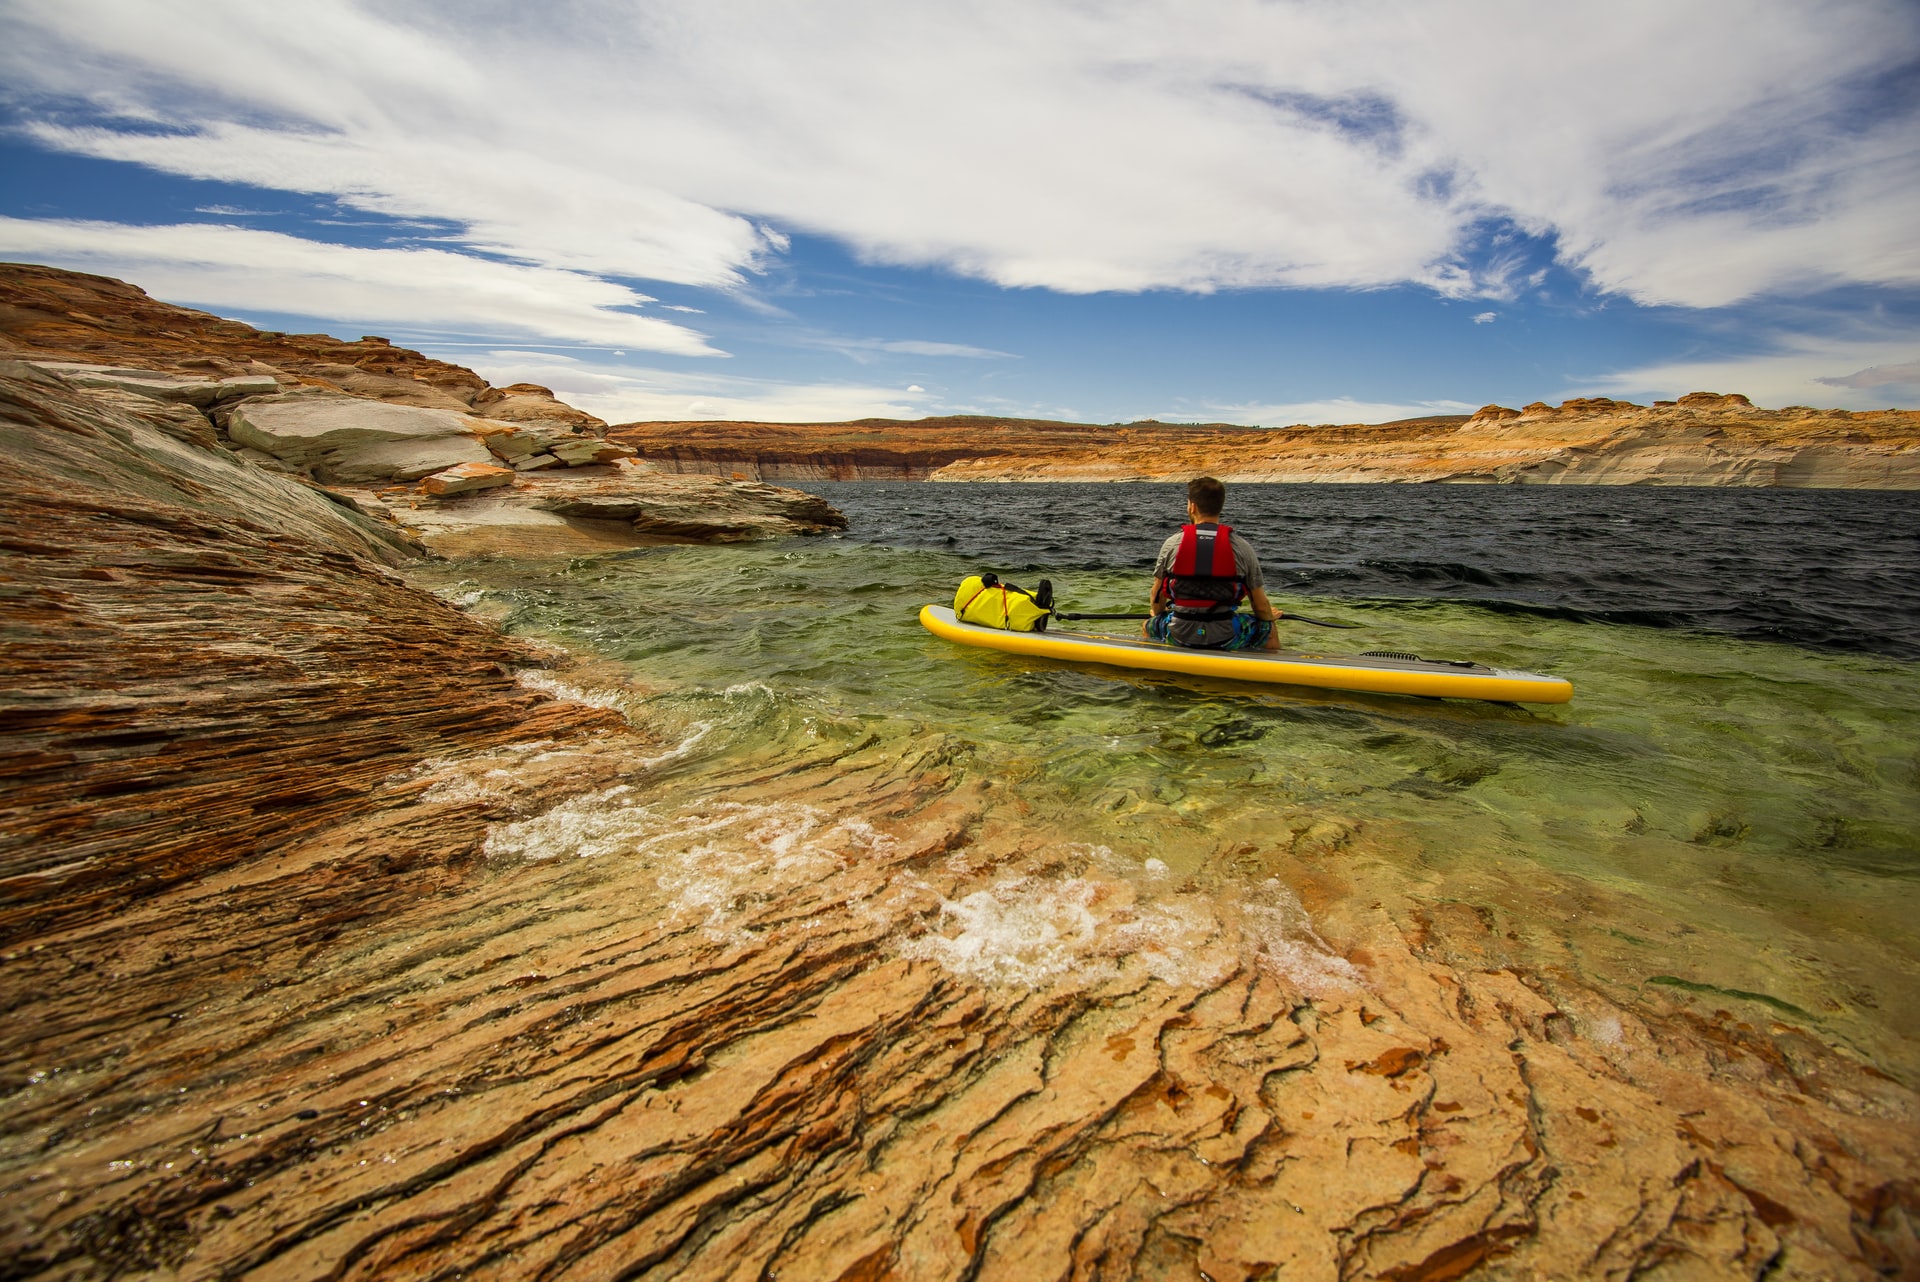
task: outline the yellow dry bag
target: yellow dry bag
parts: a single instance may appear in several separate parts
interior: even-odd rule
[[[966,577],[956,593],[953,607],[955,616],[962,622],[1006,630],[1029,632],[1044,631],[1051,612],[1052,592],[1050,581],[1042,580],[1037,592],[1029,592],[1017,586],[999,581],[994,573]]]

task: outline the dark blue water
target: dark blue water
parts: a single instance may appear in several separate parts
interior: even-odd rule
[[[1270,594],[1361,599],[1443,598],[1562,618],[1625,623],[1920,659],[1920,496],[1905,492],[1686,488],[1244,484],[1231,486],[1225,519],[1257,546]],[[849,515],[851,539],[897,547],[952,550],[1004,575],[1060,574],[1078,569],[1149,569],[1162,539],[1184,519],[1184,484],[949,484],[878,482],[805,484]]]

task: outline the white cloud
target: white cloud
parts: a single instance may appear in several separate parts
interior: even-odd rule
[[[720,355],[701,335],[678,324],[619,310],[645,302],[645,296],[619,285],[569,271],[480,259],[446,250],[360,248],[320,243],[278,233],[207,224],[152,226],[0,217],[0,255],[132,280],[157,297],[233,312],[262,312],[499,334],[517,334],[629,346],[678,355]]]
[[[1920,358],[1899,363],[1871,366],[1844,376],[1822,377],[1815,381],[1827,386],[1859,389],[1871,392],[1890,392],[1920,399]]]
[[[1219,405],[1209,407],[1211,420],[1269,427],[1282,427],[1303,424],[1372,424],[1412,418],[1471,414],[1480,406],[1444,400],[1402,403],[1361,401],[1346,397],[1304,402]],[[1174,415],[1164,414],[1156,416],[1165,421],[1195,420],[1198,416],[1185,413]]]
[[[528,351],[501,350],[464,361],[496,385],[528,381],[551,388],[559,398],[613,423],[641,421],[732,420],[779,422],[829,422],[872,417],[912,419],[926,416],[928,398],[920,388],[900,389],[847,383],[792,383],[773,380],[608,365],[566,356]],[[431,343],[423,348],[434,355]]]
[[[1920,362],[1913,358],[1920,349],[1920,332],[1876,337],[1815,338],[1803,335],[1782,335],[1770,350],[1724,358],[1658,363],[1570,383],[1566,395],[1611,395],[1635,400],[1672,399],[1694,390],[1745,394],[1759,406],[1776,408],[1792,404],[1859,410],[1886,408],[1897,403],[1920,401]]]
[[[87,102],[142,126],[126,131],[35,123],[30,131],[47,145],[230,181],[327,194],[383,215],[454,220],[467,244],[543,267],[734,288],[799,230],[839,238],[871,261],[945,267],[1000,284],[1072,291],[1426,283],[1449,292],[1503,297],[1529,278],[1525,256],[1462,250],[1495,217],[1549,235],[1602,286],[1643,301],[1714,307],[1759,292],[1855,282],[1920,283],[1920,244],[1910,231],[1920,186],[1911,115],[1859,123],[1898,98],[1872,85],[1913,56],[1914,10],[1890,0],[1770,6],[1739,0],[1596,0],[1543,7],[1507,0],[1447,5],[1141,1],[1120,7],[1018,0],[927,7],[863,0],[717,5],[694,0],[474,10],[327,2],[262,7],[244,0],[15,0],[0,60],[12,96]]]
[[[1491,311],[1487,311],[1476,314],[1472,318],[1474,324],[1486,324],[1493,323],[1497,318],[1497,313]]]

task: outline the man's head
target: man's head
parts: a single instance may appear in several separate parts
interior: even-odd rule
[[[1189,482],[1187,494],[1188,501],[1196,516],[1202,518],[1217,518],[1224,508],[1225,486],[1220,480],[1210,477],[1200,477]]]

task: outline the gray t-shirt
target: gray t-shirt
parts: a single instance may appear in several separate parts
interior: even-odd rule
[[[1234,637],[1234,625],[1231,619],[1201,620],[1176,618],[1170,621],[1168,639],[1176,645],[1200,648],[1214,648],[1225,644]],[[1263,586],[1261,569],[1253,547],[1235,530],[1230,539],[1234,555],[1236,573],[1245,580],[1249,591]],[[1154,576],[1156,582],[1168,573],[1180,546],[1183,531],[1177,531],[1164,542],[1155,563]]]

